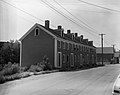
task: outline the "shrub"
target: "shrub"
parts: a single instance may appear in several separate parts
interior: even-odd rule
[[[43,62],[39,62],[41,63],[37,63],[37,66],[41,67],[44,71],[45,67],[45,63]]]
[[[4,83],[5,81],[5,77],[2,75],[0,75],[0,83]]]
[[[44,56],[43,59],[43,61],[39,63],[35,63],[34,65],[31,65],[28,71],[33,72],[38,72],[46,70],[52,70],[52,65],[50,63],[48,58],[46,57],[48,56]]]
[[[0,65],[0,71],[4,68],[2,67],[4,66]]]
[[[9,63],[4,65],[3,69],[10,68],[12,66],[12,62],[7,62]]]
[[[21,72],[24,72],[28,70],[29,68],[25,66],[26,67],[20,67]]]
[[[18,73],[15,74],[6,76],[2,76],[1,79],[0,83],[4,83],[4,82],[13,80],[18,79],[22,78],[21,77]]]
[[[38,72],[43,71],[43,68],[37,65],[31,65],[28,71],[33,72]]]
[[[27,72],[23,72],[18,75],[22,78],[29,77],[29,76],[35,74],[33,73]]]
[[[21,68],[17,65],[19,64],[13,64],[10,66],[5,66],[3,70],[2,69],[1,74],[5,76],[10,75],[17,73],[19,73],[20,69]],[[6,67],[6,68],[5,69],[5,67]]]
[[[52,66],[49,61],[49,57],[48,59],[47,56],[44,56],[43,58],[43,62],[42,62],[45,66],[44,70],[52,70]]]

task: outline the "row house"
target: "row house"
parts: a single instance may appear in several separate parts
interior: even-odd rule
[[[62,26],[58,26],[57,29],[51,29],[49,20],[46,20],[45,22],[45,26],[39,24],[35,24],[27,33],[20,38],[21,43],[20,56],[21,56],[20,59],[21,66],[29,66],[35,63],[42,61],[43,56],[45,56],[46,55],[49,59],[50,62],[54,69],[55,68],[77,68],[84,64],[96,64],[96,48],[97,47],[93,46],[93,41],[88,41],[88,39],[85,39],[84,40],[83,35],[78,36],[78,33],[71,33],[71,30],[67,30],[67,33],[64,33],[64,28],[63,30]]]

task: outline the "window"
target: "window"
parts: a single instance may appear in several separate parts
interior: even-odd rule
[[[88,53],[89,51],[89,46],[88,48]]]
[[[85,47],[83,47],[83,51],[85,52]]]
[[[85,51],[86,53],[87,49],[85,46]]]
[[[63,49],[65,49],[65,42],[63,42]]]
[[[68,42],[67,50],[69,50],[69,44]]]
[[[67,55],[67,62],[69,62],[69,55]]]
[[[65,42],[65,46],[68,51],[68,44],[69,43]]]
[[[80,56],[78,54],[78,64],[80,61]]]
[[[71,66],[74,66],[74,55],[75,54],[71,53],[70,58],[70,62]]]
[[[60,49],[61,47],[61,41],[57,41],[57,44]]]
[[[74,61],[77,62],[77,57],[78,56],[74,55]]]
[[[87,53],[88,51],[88,46],[86,49]]]
[[[82,47],[82,52],[83,50],[83,45]]]
[[[35,31],[35,36],[38,36],[39,34],[39,28],[36,28]]]
[[[63,59],[63,63],[65,63],[66,59],[65,61],[66,57],[65,59],[65,54],[63,54],[62,59]]]
[[[75,44],[73,44],[73,50],[75,50]]]
[[[94,55],[92,55],[92,63],[94,63]]]
[[[80,63],[82,63],[82,54],[80,54]]]
[[[89,54],[87,54],[87,58],[86,59],[87,63],[89,63]]]
[[[57,67],[61,67],[62,63],[62,53],[60,52],[58,52],[57,59]]]
[[[79,49],[81,52],[81,46],[79,44]]]
[[[73,44],[71,44],[71,50],[75,49],[74,48]]]
[[[79,45],[77,45],[77,50],[79,50]]]
[[[69,43],[69,49],[73,50],[72,49],[72,45],[73,44]]]
[[[77,45],[75,45],[75,50],[77,50]]]

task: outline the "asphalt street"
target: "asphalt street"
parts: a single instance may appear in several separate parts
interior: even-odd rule
[[[5,83],[0,85],[0,95],[112,95],[112,88],[115,81],[120,72],[120,64],[115,64],[117,65],[109,65],[102,67],[93,68],[84,70],[76,71],[63,72],[59,72],[48,74],[39,75],[33,76],[26,78]]]

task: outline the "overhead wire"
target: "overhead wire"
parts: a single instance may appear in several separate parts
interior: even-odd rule
[[[95,29],[90,26],[83,21],[78,18],[70,12],[59,3],[55,0],[53,0],[53,1],[66,11],[75,18],[81,22],[88,27],[92,29],[97,32]],[[80,17],[84,19],[84,18],[80,16]],[[106,43],[108,44],[108,40]],[[97,34],[99,33],[95,33]]]
[[[3,0],[0,0],[1,1],[9,5],[22,12],[38,20],[43,22],[45,21],[29,13],[24,10],[19,8],[14,5]],[[52,26],[55,28],[55,26],[53,24]]]
[[[59,3],[55,0],[52,0],[56,3],[62,8],[69,13],[69,14],[75,18],[83,24],[91,29],[96,33],[96,30],[83,21],[81,20],[70,12]],[[81,18],[85,20],[84,18],[80,16]],[[97,34],[98,34],[98,33],[97,32]]]
[[[22,19],[23,19],[28,22],[33,23],[35,23],[31,20],[29,20],[22,16],[18,15],[16,16],[18,16]],[[2,3],[0,7],[4,8],[4,5],[3,7]]]
[[[45,22],[43,20],[25,11],[17,7],[16,6],[9,3],[3,0],[0,0],[3,2],[17,9],[18,10],[23,12],[27,14],[32,17],[34,17],[34,18],[39,20],[43,22]],[[74,19],[69,18],[58,11],[54,8],[52,8],[54,7],[49,5],[49,7],[53,9],[58,12],[58,13],[62,15],[66,18],[68,19],[82,28],[84,28],[73,20]],[[48,4],[42,0],[47,6]],[[89,32],[89,33],[93,35],[93,33]],[[53,27],[55,27],[54,25]]]
[[[118,12],[120,13],[120,10],[117,10],[105,7],[95,4],[87,2],[82,0],[77,0],[79,1],[86,4],[100,8],[104,9],[109,11]]]
[[[11,6],[20,11],[22,11],[22,12],[27,14],[43,22],[44,22],[42,19],[38,18],[35,16],[19,8],[14,5],[7,2],[3,0],[0,0],[3,2]],[[58,11],[55,9],[54,10],[56,11],[60,14],[62,15],[68,19],[74,23],[78,25],[82,28],[82,26],[81,26],[74,21],[68,18],[66,17],[68,16],[66,16],[62,14]],[[53,9],[53,7],[49,6],[50,7]],[[43,0],[42,1],[45,3]],[[53,27],[55,27],[54,25]],[[47,3],[47,5],[48,5],[48,4]]]
[[[3,0],[0,0],[3,2],[19,10],[20,11],[21,11],[29,15],[30,16],[31,16],[41,21],[43,21],[43,20],[38,18],[35,16],[34,16],[31,14],[15,6],[14,5],[7,2]]]
[[[67,16],[62,12],[57,10],[57,8],[56,8],[51,4],[44,0],[40,0],[47,5],[49,6],[47,7],[49,7],[53,10],[57,12],[59,14],[66,18],[68,20],[80,27],[83,28],[84,27],[86,29],[91,30],[89,31],[87,31],[91,34],[96,36],[96,33],[93,34],[93,31],[93,30],[90,29],[82,25],[81,25],[75,21],[75,20],[68,16]],[[90,31],[91,31],[92,31],[91,33]]]

